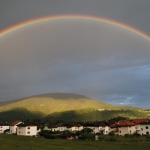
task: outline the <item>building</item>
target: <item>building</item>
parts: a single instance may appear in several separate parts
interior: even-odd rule
[[[18,125],[17,126],[17,135],[30,136],[36,136],[38,132],[37,127],[37,125],[32,123],[23,123],[25,122],[22,123]]]
[[[109,124],[105,121],[97,121],[93,122],[86,122],[84,126],[84,128],[89,128],[93,130],[93,133],[95,133],[108,134],[109,132]]]
[[[150,133],[150,120],[147,118],[143,118],[141,119],[135,119],[131,122],[134,122],[136,125],[136,133],[140,135],[149,135]]]
[[[13,122],[9,125],[11,135],[12,134],[16,134],[17,132],[17,125],[21,124],[23,122],[19,120],[17,120]]]
[[[113,132],[118,135],[124,136],[126,134],[132,134],[136,133],[136,125],[135,127],[136,124],[132,122],[125,120],[120,120],[119,122],[114,124],[110,125],[110,132]]]
[[[0,134],[4,133],[5,130],[9,130],[9,125],[6,121],[6,123],[0,123]]]

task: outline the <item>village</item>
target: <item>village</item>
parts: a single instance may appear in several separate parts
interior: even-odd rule
[[[9,124],[7,123],[0,123],[0,134],[14,134],[18,136],[30,136],[41,137],[46,138],[44,137],[55,138],[70,139],[70,140],[83,138],[80,136],[84,134],[80,134],[83,133],[89,135],[89,134],[94,136],[96,141],[97,137],[98,139],[97,135],[108,135],[112,134],[120,136],[124,136],[136,134],[139,136],[149,135],[150,133],[150,119],[146,118],[139,118],[131,121],[125,120],[121,120],[115,123],[111,124],[105,121],[100,121],[80,122],[71,122],[52,124],[48,123],[44,123],[43,128],[39,122],[30,122],[28,121],[24,122],[20,120],[13,121],[13,122]]]

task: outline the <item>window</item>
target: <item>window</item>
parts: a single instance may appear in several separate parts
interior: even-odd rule
[[[30,127],[26,128],[29,129],[30,129]]]
[[[148,126],[146,126],[146,129],[148,129]]]
[[[147,135],[149,135],[149,132],[146,132]]]
[[[120,132],[121,134],[121,131]]]
[[[27,132],[27,134],[30,134],[30,132]]]
[[[141,131],[143,131],[143,128],[141,128]]]

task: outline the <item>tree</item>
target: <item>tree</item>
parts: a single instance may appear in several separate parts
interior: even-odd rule
[[[82,133],[87,134],[91,134],[93,131],[93,129],[89,128],[85,128],[81,130]]]

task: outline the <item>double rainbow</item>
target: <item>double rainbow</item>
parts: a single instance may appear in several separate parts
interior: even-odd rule
[[[23,22],[20,23],[12,26],[1,31],[0,33],[0,37],[1,37],[12,32],[24,27],[34,24],[37,24],[43,22],[54,20],[59,20],[72,19],[76,19],[87,20],[99,22],[109,24],[113,26],[115,26],[129,31],[136,34],[136,35],[140,35],[139,36],[144,38],[150,41],[150,36],[147,34],[137,29],[122,23],[109,19],[100,17],[85,15],[57,15],[53,16],[48,16],[34,19]]]

